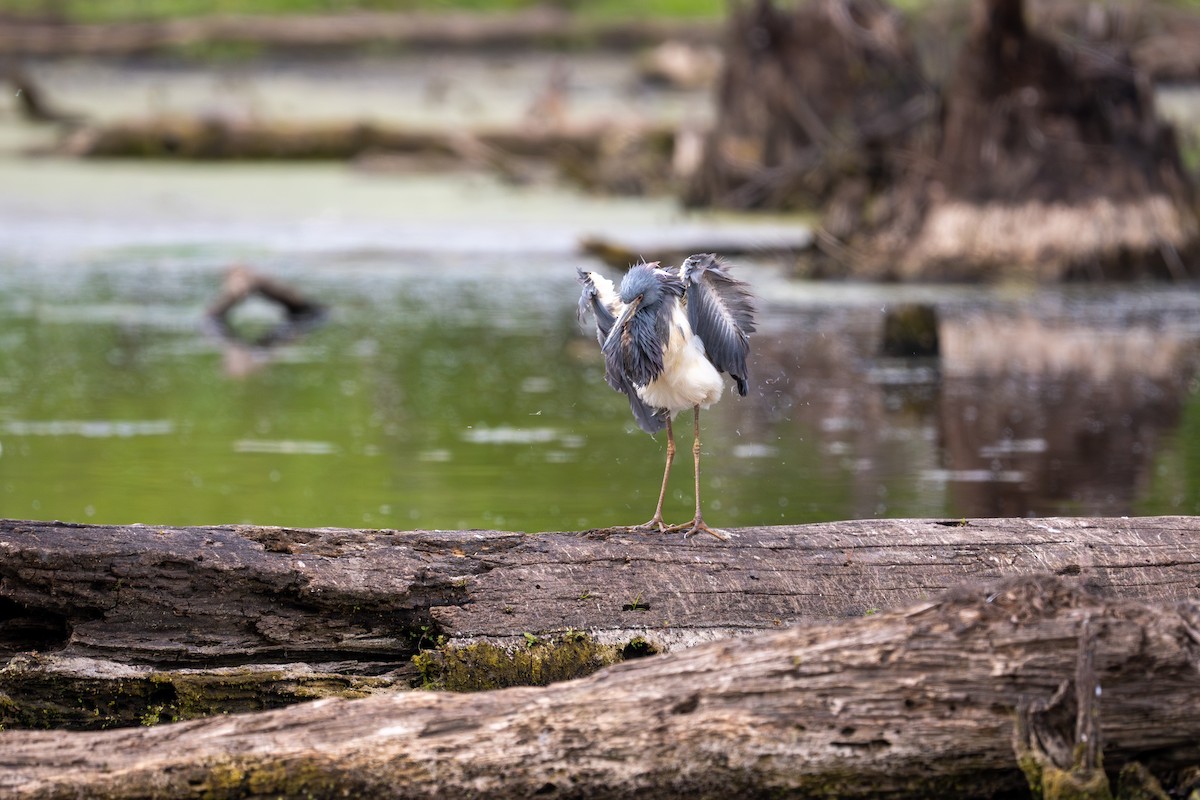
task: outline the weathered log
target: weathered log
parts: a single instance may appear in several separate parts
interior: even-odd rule
[[[0,733],[0,791],[21,798],[107,797],[533,797],[977,797],[1018,796],[1026,782],[1017,760],[1048,798],[1057,781],[1052,761],[1031,762],[1028,736],[1014,753],[1016,722],[1030,706],[1047,711],[1096,679],[1104,692],[1077,715],[1093,721],[1079,729],[1072,713],[1039,716],[1034,744],[1073,740],[1077,729],[1101,740],[1078,744],[1095,753],[1089,787],[1107,783],[1097,764],[1113,772],[1136,762],[1174,788],[1189,789],[1180,770],[1200,764],[1200,603],[1154,605],[1099,598],[1054,578],[1026,576],[949,593],[945,598],[873,617],[714,642],[665,656],[612,667],[594,676],[551,686],[471,694],[389,693],[353,701],[325,700],[270,712],[127,730],[83,733],[11,731]]]
[[[1069,576],[1107,596],[1171,602],[1200,597],[1200,518],[1164,517],[1125,519],[961,520],[886,520],[743,529],[730,542],[611,532],[525,534],[497,532],[305,530],[243,526],[184,528],[86,526],[44,522],[0,521],[0,657],[10,659],[0,671],[0,721],[3,725],[97,727],[156,717],[164,720],[200,716],[219,706],[231,711],[271,707],[318,694],[359,694],[389,687],[427,684],[457,689],[484,689],[577,677],[619,660],[789,625],[855,617],[928,599],[962,581],[1048,570]]]
[[[668,149],[675,133],[670,126],[649,124],[532,126],[498,127],[471,132],[403,127],[362,122],[330,123],[272,122],[215,116],[169,116],[91,124],[74,131],[61,145],[63,153],[81,157],[122,157],[210,159],[345,159],[369,153],[402,153],[449,156],[468,161],[480,159],[479,148],[489,148],[507,155],[535,158],[595,158],[608,137],[644,138]]]
[[[699,252],[719,252],[725,255],[735,255],[751,253],[761,256],[792,254],[812,247],[813,237],[811,230],[800,226],[784,226],[747,226],[723,229],[706,226],[700,230],[672,230],[615,237],[598,235],[585,236],[580,242],[581,251],[601,259],[613,268],[625,268],[641,260],[660,261],[665,264],[677,263],[691,254]]]
[[[539,44],[588,44],[631,49],[678,38],[693,42],[712,41],[717,34],[713,22],[704,20],[617,20],[575,15],[550,8],[538,8],[509,14],[429,13],[369,13],[299,16],[218,15],[209,17],[187,17],[154,21],[93,24],[71,24],[36,22],[10,22],[0,25],[0,52],[21,56],[77,55],[118,56],[191,46],[218,44],[247,44],[269,48],[345,48],[377,43],[412,48],[501,48]]]
[[[258,296],[277,304],[284,310],[289,321],[295,322],[324,314],[326,310],[324,306],[305,296],[289,285],[257,273],[248,267],[239,264],[230,267],[227,271],[218,297],[206,310],[206,316],[225,321],[233,308],[253,296]]]

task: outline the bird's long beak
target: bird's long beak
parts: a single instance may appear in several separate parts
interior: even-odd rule
[[[643,296],[639,295],[623,308],[611,328],[609,334],[608,339],[623,336],[630,320],[639,307],[643,300]]]

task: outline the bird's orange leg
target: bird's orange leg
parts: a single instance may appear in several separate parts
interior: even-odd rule
[[[685,530],[685,538],[696,533],[705,532],[721,540],[728,540],[729,535],[707,525],[702,519],[700,485],[700,461],[701,445],[699,420],[700,416],[700,408],[698,404],[694,409],[694,435],[693,446],[694,466],[695,516],[691,522],[676,526],[671,526],[670,530]]]
[[[671,421],[668,416],[666,424],[668,437],[665,469],[655,514],[648,522],[638,526],[634,526],[633,530],[656,530],[662,532],[670,529],[663,521],[662,511],[670,473],[676,449]]]

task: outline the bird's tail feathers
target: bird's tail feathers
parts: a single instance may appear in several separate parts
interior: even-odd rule
[[[657,433],[665,428],[668,415],[668,410],[659,408],[653,408],[645,404],[635,392],[628,392],[631,410],[640,429],[649,434]]]

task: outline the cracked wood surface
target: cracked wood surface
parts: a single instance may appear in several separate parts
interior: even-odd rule
[[[1200,762],[1200,603],[1155,604],[1099,598],[1058,577],[1021,576],[953,591],[936,601],[862,618],[728,639],[608,668],[589,677],[547,686],[468,694],[417,692],[387,693],[353,701],[323,700],[279,710],[153,727],[89,733],[11,731],[0,733],[0,794],[25,798],[351,796],[390,798],[459,797],[738,797],[823,796],[860,797],[1013,796],[1026,785],[1013,752],[1014,721],[1020,704],[1058,696],[1076,677],[1080,641],[1087,643],[1091,671],[1105,690],[1096,703],[1106,768],[1113,772],[1133,758],[1161,776]],[[1074,716],[1067,713],[1067,736],[1073,736]]]
[[[796,624],[825,623],[924,601],[963,581],[1037,572],[1057,573],[1107,596],[1169,602],[1200,596],[1200,519],[1196,518],[1006,520],[885,520],[743,529],[729,542],[673,535],[594,532],[527,534],[486,531],[305,530],[240,526],[181,528],[0,521],[0,727],[92,729],[274,708],[319,697],[358,697],[395,688],[426,686],[473,690],[548,683],[584,675],[617,661]]]
[[[402,662],[441,635],[451,642],[522,641],[523,634],[550,635],[575,629],[612,644],[643,635],[661,651],[760,629],[858,616],[929,599],[961,581],[1044,571],[1069,576],[1104,595],[1168,602],[1200,596],[1200,517],[1104,519],[877,520],[739,529],[731,541],[673,535],[593,532],[527,534],[490,531],[390,531],[224,527],[99,526],[3,520],[0,529],[0,655],[28,650],[173,668],[287,661],[358,663],[368,671]]]

